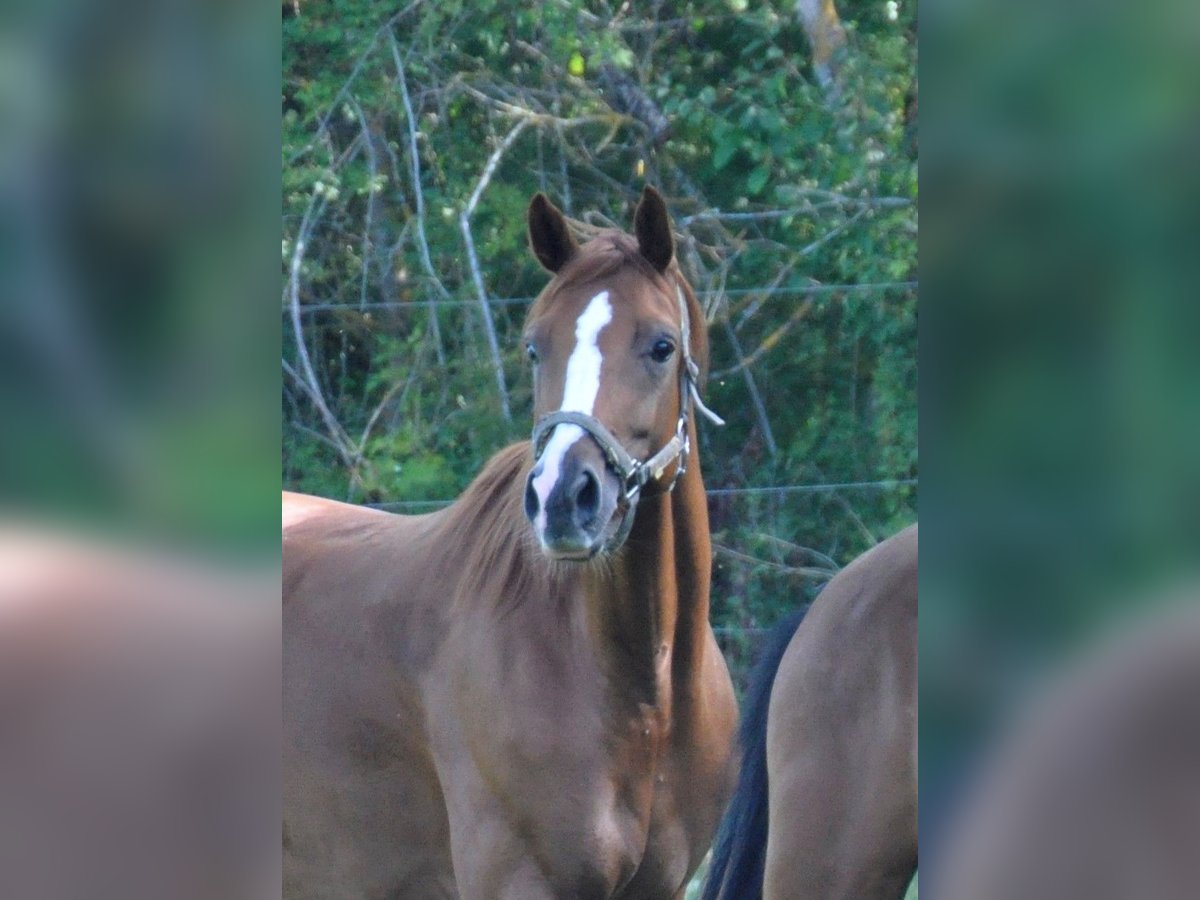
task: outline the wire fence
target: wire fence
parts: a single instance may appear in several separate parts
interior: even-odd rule
[[[918,485],[918,478],[887,479],[863,481],[765,486],[732,487],[705,489],[708,497],[726,496],[829,492],[841,490],[884,490]],[[361,504],[371,508],[389,511],[404,509],[434,509],[443,508],[453,503],[454,499],[426,499],[422,500],[401,500]]]
[[[916,280],[907,281],[787,286],[770,286],[696,291],[697,297],[704,300],[720,297],[733,297],[763,295],[814,295],[836,293],[863,293],[915,289],[919,286]],[[429,309],[430,300],[410,300],[406,301],[381,301],[365,303],[321,301],[303,304],[299,309],[302,315],[341,310],[354,310],[360,312],[369,312],[374,310]],[[537,297],[527,296],[523,297],[488,297],[485,301],[491,306],[515,306],[531,304]],[[443,297],[433,301],[436,307],[462,307],[479,308],[479,299],[456,299]],[[282,311],[288,313],[286,306]]]

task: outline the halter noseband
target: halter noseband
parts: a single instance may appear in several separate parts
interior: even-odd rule
[[[680,369],[680,412],[674,435],[660,450],[645,460],[638,460],[630,455],[611,432],[596,417],[577,411],[559,411],[542,416],[535,424],[531,435],[535,461],[544,450],[553,429],[560,424],[575,425],[589,434],[600,448],[608,465],[621,481],[626,508],[617,532],[608,544],[618,547],[626,538],[632,525],[633,500],[651,480],[657,481],[672,462],[678,460],[676,472],[662,493],[670,493],[686,470],[690,447],[687,425],[691,405],[717,425],[725,425],[724,420],[705,406],[700,397],[698,387],[699,369],[690,352],[690,320],[682,288],[677,282],[676,292],[680,310],[683,363]]]

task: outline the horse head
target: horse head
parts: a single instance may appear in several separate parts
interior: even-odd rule
[[[562,213],[541,193],[533,197],[528,214],[529,239],[536,257],[554,276],[532,307],[523,333],[534,376],[534,465],[525,484],[525,512],[544,551],[555,559],[580,560],[617,549],[628,535],[640,494],[671,490],[686,467],[690,448],[689,415],[693,407],[711,416],[699,400],[697,384],[707,351],[703,316],[676,263],[670,219],[662,196],[647,186],[636,210],[633,235],[606,230],[582,246],[576,242]]]

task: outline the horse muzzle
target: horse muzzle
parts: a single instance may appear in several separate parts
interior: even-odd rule
[[[623,496],[620,481],[605,463],[603,456],[592,440],[583,439],[583,432],[573,426],[560,426],[559,431],[578,430],[580,435],[569,446],[562,448],[555,435],[535,464],[527,479],[524,497],[525,512],[543,549],[550,558],[564,560],[587,560],[603,550],[612,530],[612,521]]]

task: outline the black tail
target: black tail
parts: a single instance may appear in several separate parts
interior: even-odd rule
[[[739,737],[742,759],[737,786],[717,833],[702,900],[750,900],[761,897],[763,882],[768,823],[767,802],[766,730],[768,709],[772,686],[783,655],[808,608],[807,604],[779,621],[768,636],[751,675],[743,705]]]

